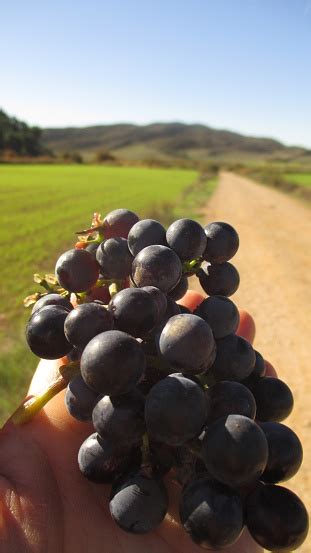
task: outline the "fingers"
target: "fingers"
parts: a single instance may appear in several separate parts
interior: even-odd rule
[[[189,308],[193,312],[199,304],[204,300],[204,296],[200,293],[193,290],[188,290],[183,298],[180,299],[177,303]]]
[[[266,371],[265,374],[265,376],[275,377],[276,378],[278,377],[277,373],[275,369],[271,364],[271,363],[265,360],[264,362]]]
[[[239,310],[240,314],[240,320],[238,328],[236,334],[244,338],[253,344],[255,336],[256,329],[254,320],[250,314],[247,311],[243,310]]]

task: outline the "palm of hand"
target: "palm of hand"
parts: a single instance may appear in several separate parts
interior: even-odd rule
[[[64,406],[63,392],[53,399],[31,423],[19,428],[9,424],[0,432],[0,553],[186,553],[200,553],[202,549],[193,544],[178,522],[178,504],[179,490],[175,484],[167,480],[168,489],[170,497],[170,512],[156,531],[143,536],[130,535],[119,529],[111,519],[108,506],[109,486],[92,484],[81,476],[77,463],[77,453],[82,441],[94,431],[89,423],[79,423],[69,416]],[[263,550],[253,542],[246,529],[236,544],[225,550],[229,553],[259,553]],[[31,390],[32,394],[43,379],[55,369],[55,362],[40,362]],[[246,328],[243,334],[250,339],[250,329]]]

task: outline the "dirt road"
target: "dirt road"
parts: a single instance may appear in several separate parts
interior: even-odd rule
[[[299,494],[311,512],[311,331],[311,212],[307,207],[283,193],[229,173],[222,173],[218,188],[204,211],[204,221],[227,221],[235,227],[240,237],[240,249],[232,261],[239,271],[241,279],[240,288],[232,298],[239,307],[248,310],[255,318],[257,331],[255,341],[255,348],[274,365],[279,375],[292,389],[295,400],[295,406],[292,415],[285,421],[299,436],[304,446],[304,460],[300,473],[284,486],[290,487]],[[305,553],[311,552],[311,538],[298,550]]]

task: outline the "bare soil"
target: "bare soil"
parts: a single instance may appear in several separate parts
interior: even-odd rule
[[[231,297],[238,307],[247,310],[255,319],[257,332],[254,346],[276,369],[280,378],[290,386],[295,398],[295,405],[292,415],[284,422],[297,433],[304,447],[304,461],[299,473],[291,480],[284,485],[299,494],[311,514],[311,408],[311,351],[311,217],[309,208],[286,194],[230,173],[222,173],[216,191],[202,213],[204,222],[223,221],[230,223],[235,227],[240,237],[240,249],[232,261],[239,271],[241,279],[240,289]],[[299,550],[304,553],[311,553],[311,536]]]

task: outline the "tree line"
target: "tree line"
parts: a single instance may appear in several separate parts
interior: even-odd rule
[[[38,156],[46,151],[45,150],[41,143],[42,132],[38,126],[30,126],[14,117],[8,116],[4,111],[0,109],[0,155],[7,151],[14,154],[17,156]]]

